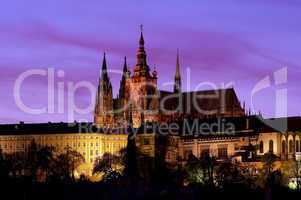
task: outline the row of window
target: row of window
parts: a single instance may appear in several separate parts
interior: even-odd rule
[[[295,142],[295,150],[294,148],[294,144],[293,140],[289,140],[288,147],[288,153],[301,152],[301,141],[297,140]],[[287,149],[286,145],[287,145],[285,140],[283,140],[281,146],[281,151],[284,155],[286,152],[286,147]],[[273,140],[269,140],[269,152],[274,152],[274,144]],[[263,141],[260,141],[259,146],[259,151],[260,153],[264,153],[264,146]]]
[[[217,154],[217,158],[220,159],[227,159],[228,157],[228,151],[227,147],[218,147]],[[200,156],[210,155],[210,149],[208,148],[203,149],[201,150],[201,154]],[[192,150],[186,150],[184,153],[185,160],[186,159],[188,159],[190,154],[192,154]]]
[[[288,147],[288,153],[294,153],[294,144],[293,140],[289,140]],[[301,141],[297,140],[295,142],[295,152],[301,152]],[[286,152],[286,145],[287,145],[285,140],[283,140],[282,143],[282,153],[285,154]]]

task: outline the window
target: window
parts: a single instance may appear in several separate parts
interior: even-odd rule
[[[90,146],[93,147],[93,143],[91,143]]]
[[[98,150],[96,150],[95,154],[98,156]]]
[[[282,153],[285,154],[286,152],[286,143],[284,139],[282,142]]]
[[[290,140],[289,143],[289,153],[293,153],[293,140]]]
[[[274,147],[273,144],[273,140],[270,140],[269,143],[269,152],[273,153],[274,151],[273,152]]]
[[[227,152],[227,148],[223,147],[224,148],[218,148],[218,158],[223,159],[227,158],[228,156]]]
[[[90,150],[90,156],[94,155],[93,154],[93,150]]]
[[[262,153],[264,152],[263,141],[260,141],[259,148],[259,152]]]
[[[300,146],[299,140],[296,140],[296,152],[300,152],[300,147],[299,144]]]
[[[97,148],[98,147],[98,143],[96,143]]]

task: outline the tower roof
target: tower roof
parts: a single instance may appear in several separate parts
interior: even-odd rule
[[[109,80],[109,78],[107,72],[107,66],[106,59],[106,55],[104,52],[103,59],[102,67],[101,74],[101,79],[103,80],[107,80],[105,81]]]
[[[123,73],[127,72],[128,71],[127,66],[127,59],[125,55],[124,60]]]

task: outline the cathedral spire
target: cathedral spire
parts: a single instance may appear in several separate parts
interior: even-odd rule
[[[127,71],[128,71],[127,66],[127,59],[125,55],[124,60],[123,73],[124,76]]]
[[[101,73],[98,88],[96,96],[96,101],[94,117],[94,122],[99,126],[104,127],[108,127],[112,125],[113,121],[113,113],[112,115],[113,107],[113,100],[112,85],[109,78],[107,70],[107,67],[106,56],[104,52]]]
[[[144,49],[144,43],[143,30],[143,25],[140,25],[140,31],[141,31],[139,43],[140,47],[143,47]]]
[[[122,78],[120,82],[119,94],[119,98],[124,98],[125,96],[125,89],[126,79],[128,71],[127,62],[126,57],[124,57],[124,64],[123,69]]]
[[[179,55],[179,51],[177,50],[176,66],[175,78],[174,89],[174,93],[180,93],[181,91],[181,82],[180,67],[180,62]]]
[[[146,53],[144,47],[145,42],[144,40],[143,31],[143,27],[141,24],[140,29],[141,29],[139,43],[139,47],[137,53],[137,60],[136,65],[134,71],[134,76],[150,76],[149,70],[149,66],[147,64]]]
[[[101,74],[101,79],[105,81],[109,81],[109,78],[107,72],[107,66],[106,59],[106,55],[104,52],[103,59],[102,67]]]

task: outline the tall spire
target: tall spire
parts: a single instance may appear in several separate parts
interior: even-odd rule
[[[101,79],[106,81],[110,80],[109,79],[107,72],[107,66],[106,59],[106,55],[104,52],[103,59],[102,67],[101,74]]]
[[[176,66],[175,78],[174,87],[174,93],[180,93],[181,91],[181,82],[180,67],[180,62],[179,55],[179,51],[177,50]]]
[[[143,30],[143,25],[140,25],[140,31],[141,31],[139,43],[140,47],[143,47],[144,49],[144,43]]]
[[[97,92],[96,97],[96,101],[94,117],[94,122],[99,126],[104,127],[108,127],[112,125],[113,121],[113,113],[112,115],[113,107],[113,100],[112,89],[112,85],[109,78],[107,70],[107,67],[106,56],[104,52],[103,59],[101,73]]]
[[[123,69],[122,78],[120,82],[119,94],[119,98],[124,98],[125,96],[125,88],[127,73],[128,73],[127,62],[126,57],[124,57],[124,64]]]
[[[127,66],[127,59],[125,55],[124,60],[123,73],[124,76],[127,71],[128,71]]]
[[[137,53],[137,62],[134,71],[134,76],[150,76],[149,71],[149,66],[147,65],[146,56],[147,58],[146,53],[144,48],[145,40],[144,42],[143,31],[143,27],[141,24],[140,29],[141,33],[140,31],[139,47]]]

